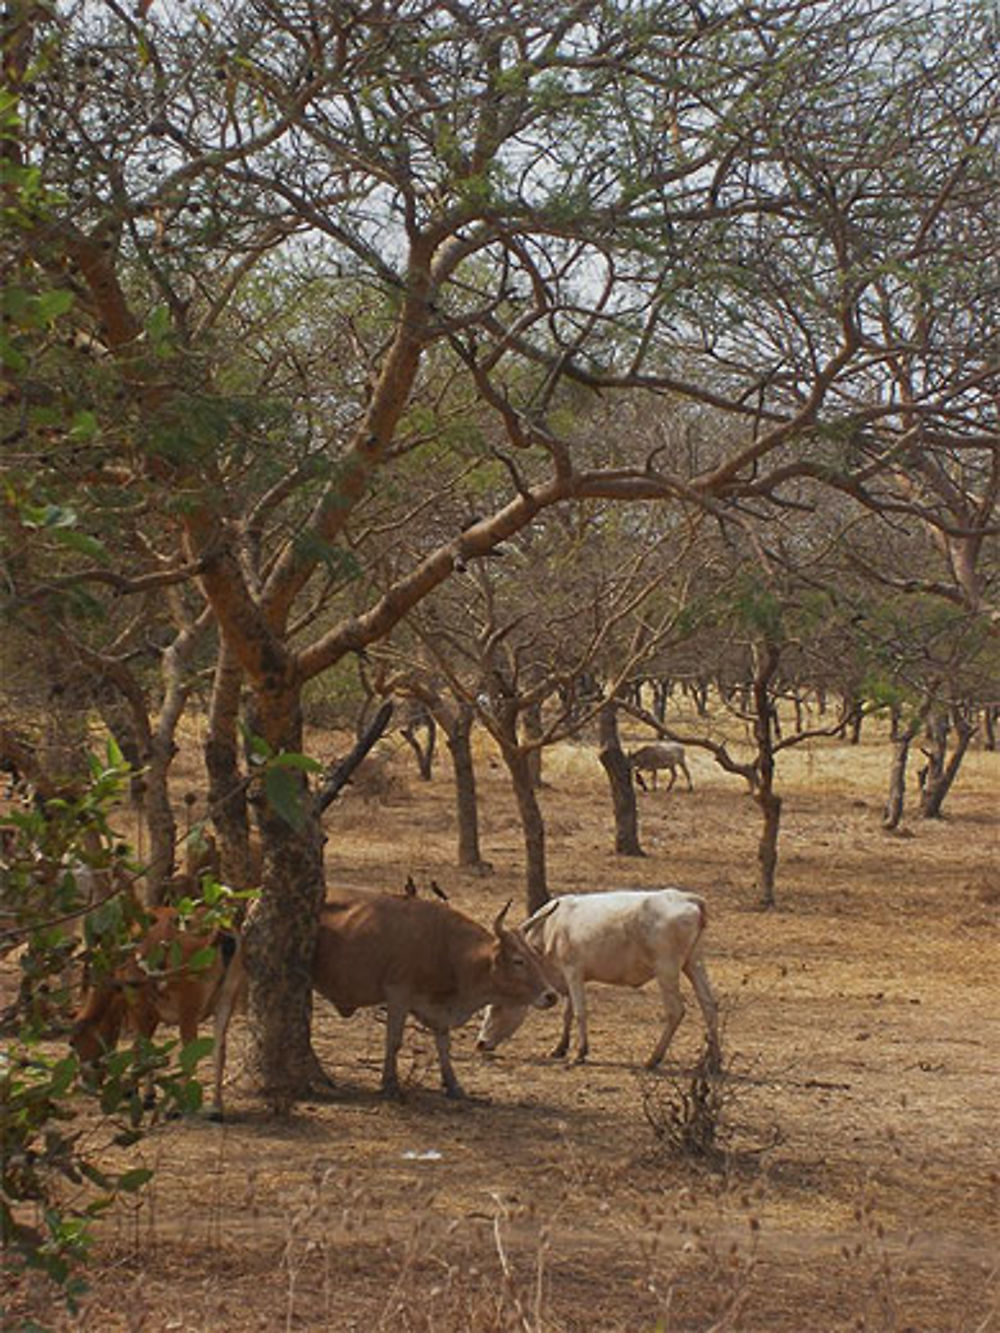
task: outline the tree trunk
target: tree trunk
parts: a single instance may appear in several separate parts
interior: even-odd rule
[[[436,724],[432,715],[424,710],[420,716],[401,728],[401,733],[413,751],[417,760],[419,776],[421,781],[431,781],[436,741]],[[422,745],[419,734],[421,729],[426,730],[426,740]]]
[[[275,814],[262,819],[263,893],[248,916],[244,931],[250,985],[248,1010],[249,1044],[247,1068],[271,1112],[286,1115],[295,1100],[329,1084],[312,1048],[310,1035],[312,1012],[312,969],[318,914],[325,892],[322,859],[322,836],[318,818],[310,812],[298,831]]]
[[[223,642],[218,658],[208,720],[208,731],[204,751],[209,787],[208,798],[210,815],[216,834],[220,857],[220,872],[223,882],[241,888],[250,887],[255,881],[249,842],[249,810],[239,760],[240,750],[238,724],[242,685],[242,673],[230,649]]]
[[[549,901],[547,885],[544,820],[536,795],[528,753],[520,746],[503,745],[502,752],[511,777],[522,825],[526,858],[526,904],[529,915]]]
[[[177,829],[169,792],[168,779],[169,769],[173,756],[173,744],[166,752],[157,737],[153,743],[145,762],[143,799],[149,843],[146,861],[145,899],[148,906],[159,905],[164,899],[167,883],[174,869]]]
[[[775,764],[774,735],[776,712],[770,688],[779,663],[780,649],[769,642],[755,653],[756,661],[752,692],[754,708],[754,729],[757,746],[757,766],[758,782],[754,796],[762,814],[763,824],[758,846],[758,887],[763,907],[774,907],[778,840],[782,802],[774,789]]]
[[[473,709],[462,705],[446,730],[446,741],[452,760],[455,782],[457,827],[458,831],[458,866],[480,870],[487,867],[481,856],[479,838],[477,789],[471,746],[471,735],[474,718]]]
[[[523,726],[525,739],[529,741],[539,741],[543,733],[540,703],[534,703],[525,708],[523,715]],[[526,759],[528,764],[532,785],[536,790],[543,785],[542,768],[542,749],[541,745],[536,745],[526,751]]]
[[[893,756],[890,771],[889,790],[883,814],[883,828],[887,831],[893,831],[898,827],[904,811],[906,770],[911,742],[919,724],[915,723],[913,727],[908,727],[899,731],[893,743]]]
[[[620,742],[617,719],[617,705],[612,701],[602,707],[598,716],[600,750],[599,759],[608,777],[611,792],[615,826],[615,852],[621,855],[644,856],[639,840],[636,801],[631,769]]]
[[[930,706],[929,699],[904,727],[898,715],[893,743],[893,758],[890,770],[889,790],[883,814],[883,828],[887,831],[893,831],[898,827],[904,812],[906,771],[911,744],[923,724]]]
[[[996,706],[990,705],[983,708],[984,741],[983,748],[990,752],[996,752],[998,747],[997,738],[997,720],[1000,710]]]
[[[934,733],[934,747],[930,753],[928,770],[922,786],[920,809],[921,816],[925,818],[939,818],[944,800],[956,778],[975,729],[959,711],[955,710],[953,720],[957,736],[956,746],[950,758],[945,763],[948,729],[947,718],[942,718]]]
[[[245,926],[247,966],[250,984],[248,1012],[250,1036],[247,1068],[273,1113],[286,1115],[296,1099],[330,1084],[311,1046],[312,985],[311,978],[319,909],[324,899],[323,842],[317,803],[310,797],[304,775],[291,768],[282,770],[286,794],[290,788],[297,793],[297,819],[291,824],[269,799],[267,784],[256,796],[262,853],[262,893]],[[273,752],[300,752],[303,732],[298,681],[278,678],[275,689],[254,691],[252,726]]]
[[[758,861],[759,867],[758,888],[760,892],[762,906],[770,908],[775,905],[775,887],[778,841],[782,803],[781,799],[767,783],[762,783],[755,796],[762,813],[763,826],[758,846]]]

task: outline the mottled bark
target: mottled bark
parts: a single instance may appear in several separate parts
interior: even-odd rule
[[[947,757],[947,741],[949,730],[947,718],[942,718],[932,731],[932,747],[928,753],[928,766],[921,785],[920,815],[924,818],[940,818],[942,805],[956,778],[976,728],[957,709],[952,719],[957,738],[954,750]]]
[[[278,1115],[286,1115],[295,1100],[329,1084],[313,1051],[310,1036],[312,1012],[312,967],[319,909],[325,893],[322,859],[322,837],[318,818],[308,812],[301,827],[296,830],[275,815],[261,821],[263,856],[263,893],[246,920],[245,937],[250,985],[248,1010],[249,1024],[248,1073],[271,1110]]]
[[[239,714],[242,689],[242,673],[232,651],[224,641],[221,646],[215,672],[204,752],[209,785],[209,812],[215,830],[220,859],[220,871],[223,882],[240,887],[249,887],[256,880],[250,849],[249,812],[245,784],[240,764]]]
[[[436,744],[436,723],[430,713],[424,712],[420,717],[411,721],[399,729],[416,757],[420,781],[431,781]],[[425,732],[422,740],[420,732]]]
[[[545,834],[544,822],[537,796],[527,752],[521,747],[503,746],[502,753],[511,777],[521,821],[525,850],[526,906],[529,914],[537,910],[549,900],[547,884]]]
[[[621,855],[644,856],[639,840],[636,801],[631,769],[620,742],[617,720],[617,707],[613,702],[603,706],[598,715],[599,737],[599,759],[608,777],[611,793],[615,827],[615,852]]]
[[[308,791],[305,776],[293,769],[285,769],[285,778],[298,787],[298,817],[292,824],[269,802],[266,784],[253,797],[258,813],[262,858],[262,893],[246,924],[250,1042],[247,1069],[274,1114],[286,1114],[296,1100],[329,1083],[311,1046],[312,987],[311,976],[319,910],[325,895],[322,834],[317,806]],[[251,729],[267,742],[271,752],[302,752],[302,725],[299,684],[291,667],[276,658],[271,680],[275,688],[253,692]]]
[[[533,703],[524,708],[522,720],[524,739],[529,742],[538,742],[542,736],[543,729],[540,703]],[[532,784],[537,789],[543,785],[542,761],[542,745],[536,744],[527,750],[526,757]]]
[[[479,839],[478,802],[475,773],[471,745],[471,736],[474,714],[470,707],[460,707],[446,729],[446,742],[451,756],[454,774],[458,841],[458,865],[467,868],[483,868],[486,864],[482,858]]]
[[[758,844],[758,888],[762,905],[769,908],[775,906],[775,885],[782,800],[774,790],[775,764],[775,734],[776,712],[771,694],[771,684],[778,668],[781,650],[775,645],[766,642],[755,653],[755,670],[752,688],[754,711],[754,731],[757,749],[756,770],[758,778],[754,796],[762,815],[762,828]]]

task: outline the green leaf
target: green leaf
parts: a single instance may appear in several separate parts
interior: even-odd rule
[[[0,335],[0,359],[5,367],[17,373],[23,373],[27,370],[28,362],[21,352],[4,336]]]
[[[90,440],[95,436],[98,430],[98,420],[96,415],[92,410],[84,409],[75,413],[69,432],[70,437],[75,440]]]
[[[153,1172],[147,1168],[134,1168],[119,1175],[116,1184],[117,1190],[134,1193],[152,1178]]]
[[[108,551],[102,542],[90,535],[68,527],[57,527],[53,532],[53,537],[60,545],[74,550],[102,562],[107,562],[109,558]]]
[[[287,768],[310,772],[321,772],[324,765],[311,757],[304,754],[293,752],[282,752],[272,758],[269,762],[269,768]]]
[[[295,831],[300,831],[305,824],[304,789],[293,772],[286,768],[277,768],[269,766],[264,776],[264,787],[268,802],[276,813]]]
[[[196,951],[187,961],[187,969],[195,973],[210,967],[216,958],[217,952],[214,946],[210,945]]]
[[[75,299],[73,293],[66,289],[58,289],[41,294],[37,299],[37,311],[41,322],[48,324],[53,322],[60,316],[66,313],[72,308]]]
[[[214,1047],[214,1038],[207,1037],[197,1037],[182,1048],[178,1058],[179,1064],[185,1075],[190,1076],[198,1062],[212,1051]]]

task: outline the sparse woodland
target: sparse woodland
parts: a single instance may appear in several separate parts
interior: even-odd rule
[[[90,1235],[138,1276],[158,1243],[150,1199],[171,1219],[162,1237],[170,1254],[177,1206],[169,1176],[211,1158],[215,1197],[202,1227],[206,1292],[215,1263],[239,1248],[233,1175],[241,1135],[302,1147],[309,1177],[281,1240],[264,1223],[247,1258],[286,1284],[260,1317],[216,1309],[208,1297],[136,1302],[134,1321],[81,1297],[94,1327],[798,1328],[817,1300],[821,1327],[984,1329],[997,1317],[996,1271],[980,1273],[973,1223],[995,1237],[996,1180],[983,1152],[933,1157],[938,1110],[972,1145],[990,1082],[984,1051],[995,1008],[984,989],[995,944],[1000,711],[1000,71],[995,6],[789,3],[45,5],[9,0],[2,15],[3,323],[0,329],[0,760],[7,778],[3,824],[3,1254],[17,1319],[42,1319],[44,1282],[71,1306]],[[447,1121],[414,1068],[414,1107],[395,1114],[357,1090],[315,1112],[332,1073],[369,1058],[354,1029],[316,1011],[309,981],[318,910],[331,878],[399,893],[409,876],[441,885],[480,920],[513,896],[529,912],[552,893],[678,881],[705,893],[718,943],[717,987],[725,1001],[747,986],[753,1017],[734,1009],[724,1085],[681,1085],[677,1101],[635,1087],[628,1022],[609,1018],[612,1073],[569,1075],[533,1063],[481,1066],[489,1104]],[[99,977],[119,963],[146,906],[206,896],[200,910],[231,926],[246,901],[226,892],[255,890],[243,937],[250,977],[237,1117],[213,1141],[211,1126],[152,1126],[136,1092],[145,1059],[174,1103],[198,1100],[190,1056],[125,1053],[99,1099],[65,1049],[81,966]],[[647,1167],[641,1133],[660,1144],[653,1175],[708,1171],[720,1246],[739,1208],[786,1208],[818,1247],[819,1217],[795,1212],[805,1193],[857,1187],[858,1223],[845,1238],[842,1312],[830,1286],[776,1285],[774,1310],[754,1313],[751,1278],[769,1270],[763,1240],[726,1254],[682,1202],[669,1218],[637,1186],[617,1233],[599,1203],[603,1180]],[[481,1163],[427,1201],[409,1242],[403,1199],[373,1183],[375,1118],[400,1146],[438,1127],[460,1155],[463,1128],[496,1167],[514,1135],[515,1187],[480,1177]],[[885,1184],[896,1223],[919,1228],[904,1189],[932,1211],[938,1186],[970,1175],[943,1228],[948,1269],[940,1309],[917,1277],[910,1314],[871,1197]],[[589,1213],[601,1246],[643,1256],[615,1269],[593,1324],[564,1275],[545,1285],[560,1209],[540,1207],[558,1138],[559,1207]],[[685,745],[695,790],[637,791],[628,749],[658,738]],[[683,1220],[697,1255],[696,1298],[654,1262],[655,1238]],[[401,1294],[413,1281],[425,1305],[365,1303],[363,1277],[378,1270],[370,1239],[384,1218],[386,1259]],[[750,1131],[727,1142],[722,1126],[736,1085],[750,1092]],[[676,1166],[671,1125],[684,1142],[720,1145],[710,1164]],[[864,1076],[837,1045],[838,1014],[858,1029]],[[802,1126],[816,1139],[829,1109],[837,1150],[803,1155]],[[333,800],[342,762],[360,739],[373,746]],[[587,1271],[584,1219],[577,1215],[567,1263]],[[882,1032],[877,1006],[928,998]],[[450,1234],[468,1246],[475,1279],[445,1257]],[[939,1109],[917,1074],[955,1079]],[[782,1046],[762,1014],[795,1015]],[[912,1044],[906,1072],[877,1039]],[[339,1316],[345,1265],[360,1275]],[[248,1219],[263,1178],[248,1175]]]

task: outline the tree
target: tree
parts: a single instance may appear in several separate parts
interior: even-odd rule
[[[81,559],[65,589],[112,588],[123,596],[196,578],[217,642],[213,789],[217,807],[248,778],[264,846],[264,894],[248,935],[256,1072],[277,1107],[318,1076],[309,1043],[309,961],[323,876],[319,832],[299,754],[304,685],[383,637],[447,578],[561,502],[594,499],[698,504],[725,524],[745,506],[783,504],[804,475],[868,505],[917,515],[922,503],[884,483],[915,448],[930,458],[955,445],[954,406],[961,403],[961,445],[994,450],[992,366],[981,357],[995,330],[995,302],[982,300],[997,237],[983,176],[997,137],[988,28],[977,16],[862,3],[848,11],[813,0],[704,18],[699,10],[658,3],[640,13],[597,4],[453,8],[402,0],[305,13],[258,1],[242,9],[85,6],[58,16],[16,0],[5,11],[5,66],[18,113],[3,147],[9,172],[19,176],[19,279],[73,297],[74,333],[97,350],[82,423],[62,411],[47,428],[30,392],[32,364],[12,369],[19,386],[4,413],[27,423],[26,467],[9,505],[17,515],[62,492],[80,430],[88,431],[88,472],[145,505],[162,567],[134,581],[125,547],[99,573]],[[351,604],[350,571],[367,558],[361,525],[368,500],[407,474],[407,459],[451,471],[486,455],[482,442],[448,434],[452,406],[475,398],[496,417],[508,482],[502,499],[470,525],[422,547],[370,603]],[[621,434],[621,396],[633,392],[690,405],[691,448],[679,469]],[[952,319],[928,321],[910,401],[901,402],[896,369],[909,331],[883,312],[934,279],[930,255],[946,255]],[[268,284],[279,284],[286,313],[273,335],[246,314]],[[235,771],[239,690],[259,765]],[[339,294],[312,337],[315,281]],[[706,406],[733,426],[720,435]],[[34,590],[13,580],[22,605]]]

